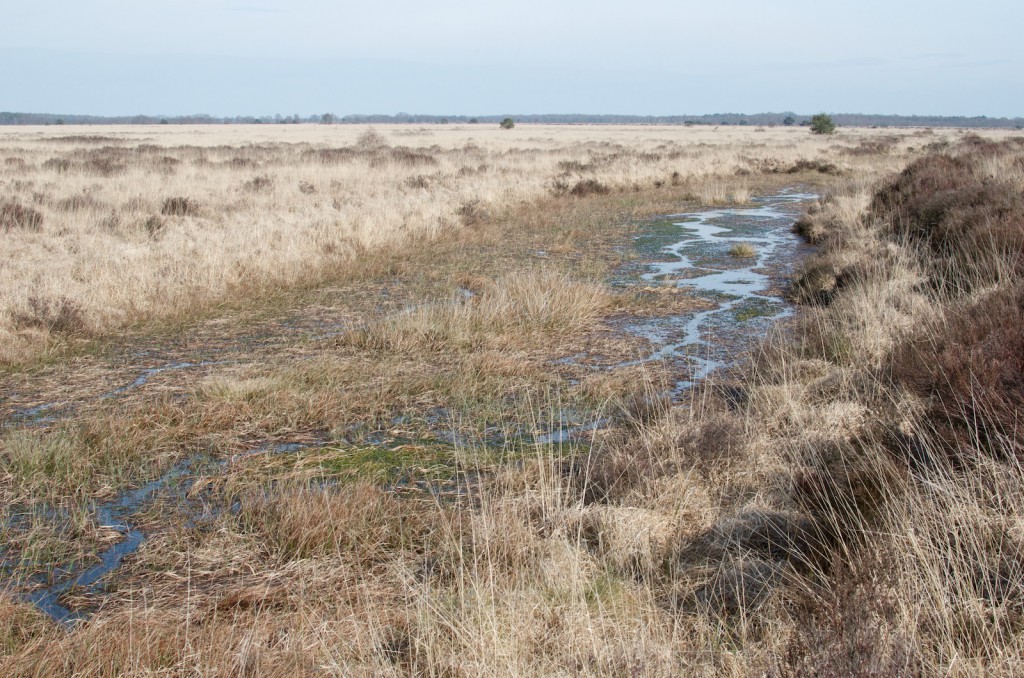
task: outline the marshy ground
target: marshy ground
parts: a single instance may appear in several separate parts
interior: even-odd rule
[[[980,359],[973,371],[988,378],[981,400],[969,375],[946,385],[926,350],[956,365],[958,345],[925,345],[991,303],[1016,313],[1021,147],[948,132],[850,130],[830,139],[784,129],[523,128],[499,131],[462,128],[155,130],[3,132],[4,242],[15,258],[0,274],[5,367],[0,375],[0,560],[0,660],[9,674],[537,674],[610,675],[995,672],[1014,673],[1020,625],[1019,495],[1011,338],[999,339],[997,368]],[[962,220],[1012,225],[992,231],[967,230]],[[991,344],[1007,327],[977,332]],[[927,197],[941,179],[945,203]]]

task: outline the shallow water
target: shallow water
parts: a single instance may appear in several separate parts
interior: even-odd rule
[[[145,385],[151,378],[164,372],[219,365],[229,364],[230,361],[201,361],[196,363],[186,362],[173,363],[154,368],[146,369],[130,383],[112,390],[99,396],[102,399],[109,399],[123,394],[128,391]]]
[[[77,570],[69,566],[56,569],[62,576],[48,586],[43,586],[24,595],[23,599],[34,604],[43,612],[62,625],[70,626],[86,615],[81,609],[73,611],[60,603],[61,596],[73,590],[81,590],[86,593],[99,593],[101,589],[100,581],[104,575],[120,567],[125,557],[136,552],[146,539],[145,533],[130,521],[129,517],[155,500],[157,494],[173,487],[183,498],[191,484],[191,469],[198,462],[198,458],[189,458],[175,465],[162,476],[138,488],[124,491],[109,501],[96,504],[93,510],[99,527],[114,530],[122,536],[118,541],[95,554],[97,562],[87,568]]]
[[[778,268],[788,273],[803,243],[791,230],[803,203],[816,199],[816,194],[785,192],[780,194],[756,199],[754,207],[714,209],[700,212],[671,215],[672,224],[678,228],[675,240],[661,247],[656,254],[659,260],[647,262],[639,280],[646,284],[662,284],[690,290],[716,303],[714,308],[683,315],[629,320],[621,324],[622,330],[648,340],[654,348],[648,355],[613,365],[612,369],[663,360],[680,363],[685,376],[677,381],[672,396],[677,397],[716,370],[728,365],[762,336],[770,324],[791,314],[791,305],[774,289],[779,277]],[[732,257],[729,249],[740,243],[754,246],[756,255],[748,258]],[[664,240],[671,235],[661,232],[657,238]],[[637,240],[651,237],[643,234]]]
[[[6,422],[0,420],[0,426],[12,424],[22,426],[43,426],[55,423],[74,413],[78,409],[74,403],[64,402],[52,402],[14,410],[8,417]],[[199,361],[197,362],[175,362],[152,368],[145,369],[131,382],[96,396],[97,400],[108,400],[116,398],[134,389],[144,386],[154,377],[162,373],[229,364],[234,361]]]

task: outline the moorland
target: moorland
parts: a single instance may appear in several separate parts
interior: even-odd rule
[[[1018,421],[1024,394],[1024,137],[1017,131],[841,128],[835,136],[782,127],[335,125],[168,126],[0,128],[0,665],[6,675],[200,674],[205,675],[1018,675],[1024,626],[1024,477]],[[749,242],[714,243],[692,256],[700,268],[758,275],[787,309],[770,314],[688,286],[686,270],[652,276],[651,268],[679,259],[663,250],[701,213],[750,232]],[[629,329],[717,309],[740,329],[704,332],[707,352],[733,334],[719,369],[706,375],[657,350],[671,339]],[[741,218],[767,206],[793,240],[786,248]]]

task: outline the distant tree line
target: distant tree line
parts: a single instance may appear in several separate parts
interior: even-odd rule
[[[741,114],[737,113],[656,116],[583,114],[463,115],[424,115],[403,113],[338,116],[332,113],[253,116],[232,116],[220,117],[202,114],[179,116],[139,115],[127,116],[103,116],[39,113],[0,112],[0,125],[93,124],[145,125],[150,124],[385,124],[394,123],[417,124],[498,124],[511,117],[516,123],[577,124],[747,125],[765,126],[784,125],[810,125],[812,116],[787,111],[778,113]],[[1008,118],[948,116],[911,116],[832,113],[830,118],[839,126],[885,127],[892,126],[997,128],[1024,128],[1024,117]]]

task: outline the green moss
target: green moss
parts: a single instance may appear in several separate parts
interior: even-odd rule
[[[776,315],[780,310],[780,305],[769,300],[763,299],[752,298],[734,307],[732,312],[735,320],[742,322],[761,317],[770,317]]]

